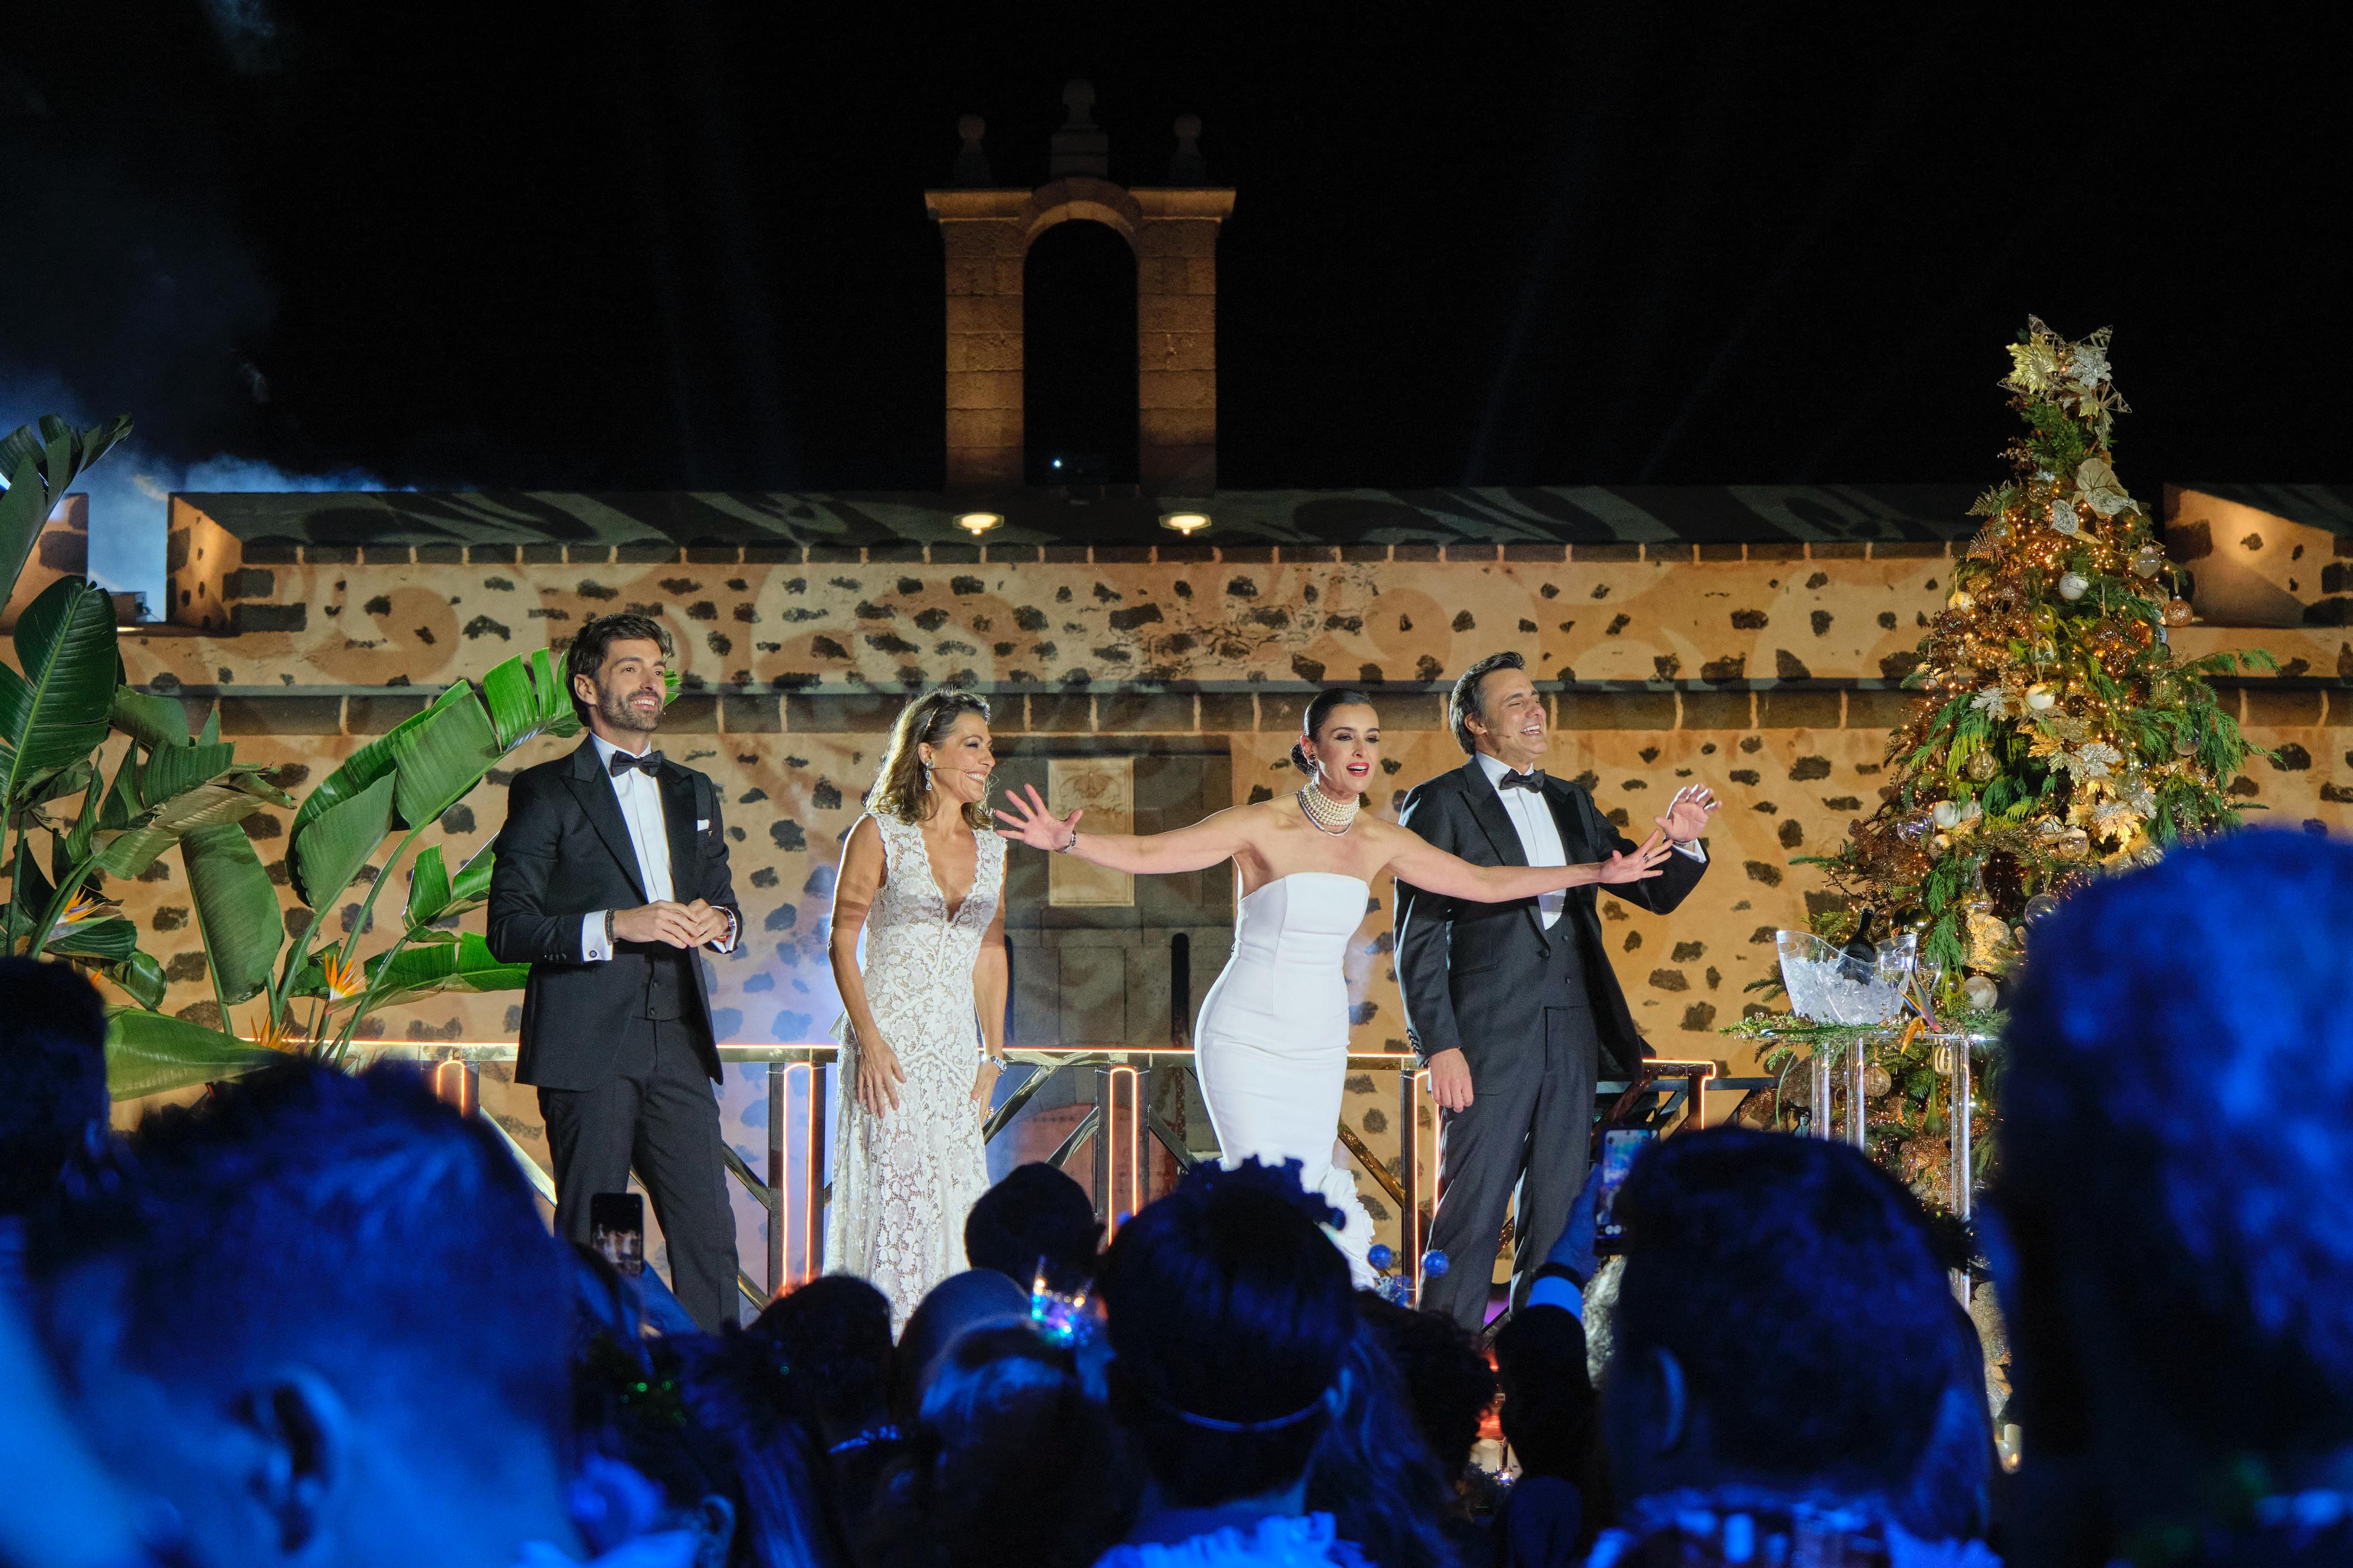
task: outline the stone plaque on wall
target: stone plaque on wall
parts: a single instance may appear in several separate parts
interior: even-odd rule
[[[1071,757],[1049,759],[1046,794],[1050,809],[1059,816],[1083,809],[1079,831],[1123,834],[1134,831],[1134,758],[1128,757]],[[1049,858],[1049,904],[1055,907],[1132,907],[1134,902],[1134,877],[1068,856],[1055,855]]]

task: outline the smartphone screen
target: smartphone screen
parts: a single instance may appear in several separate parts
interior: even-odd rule
[[[644,1199],[636,1193],[592,1194],[590,1206],[592,1248],[620,1274],[633,1278],[642,1274],[644,1268]]]
[[[1599,1255],[1623,1251],[1626,1237],[1625,1228],[1614,1215],[1614,1203],[1639,1152],[1657,1135],[1654,1131],[1636,1129],[1612,1129],[1604,1132],[1601,1144],[1599,1186],[1598,1195],[1595,1251]]]

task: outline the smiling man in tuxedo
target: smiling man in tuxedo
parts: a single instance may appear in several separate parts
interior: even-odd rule
[[[501,962],[531,964],[522,1018],[517,1081],[537,1087],[558,1187],[557,1235],[575,1243],[588,1241],[592,1194],[624,1192],[633,1167],[649,1193],[667,1244],[674,1292],[706,1332],[734,1318],[736,1257],[713,1084],[721,1076],[700,949],[732,952],[741,931],[717,790],[709,778],[650,748],[664,707],[671,638],[658,621],[620,614],[588,621],[570,647],[565,664],[575,706],[591,734],[572,754],[518,773],[510,786],[509,815],[497,841],[488,916],[488,943]]]
[[[1439,1194],[1428,1246],[1447,1253],[1454,1267],[1423,1284],[1420,1304],[1476,1331],[1484,1323],[1495,1246],[1516,1187],[1514,1305],[1524,1302],[1532,1275],[1559,1236],[1587,1173],[1599,1068],[1623,1078],[1647,1052],[1602,944],[1594,886],[1493,905],[1447,900],[1397,882],[1393,944],[1409,1042],[1429,1071],[1440,1124]],[[1428,841],[1477,865],[1580,865],[1638,848],[1609,823],[1584,785],[1545,774],[1548,715],[1519,654],[1504,652],[1479,660],[1454,684],[1448,718],[1469,763],[1411,791],[1399,820]],[[1612,887],[1611,896],[1665,914],[1697,884],[1707,860],[1698,839],[1716,802],[1704,786],[1679,790],[1656,823],[1676,847],[1655,878]]]

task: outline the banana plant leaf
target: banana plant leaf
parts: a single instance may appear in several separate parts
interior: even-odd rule
[[[429,846],[417,855],[412,869],[405,916],[408,927],[427,926],[440,916],[451,900],[451,888],[440,846]]]
[[[117,1100],[132,1099],[238,1077],[280,1058],[279,1054],[206,1026],[153,1011],[123,1007],[111,1011],[106,1051],[110,1090]]]
[[[396,762],[398,814],[403,825],[413,828],[432,821],[474,788],[503,752],[489,714],[469,687],[452,687],[463,700],[438,703],[427,711],[427,722],[412,730],[396,730],[391,736]]]
[[[181,851],[195,910],[222,997],[233,1004],[248,999],[264,988],[286,935],[275,888],[242,827],[233,823],[192,830],[181,838]]]
[[[57,416],[45,416],[35,425],[20,426],[0,440],[0,476],[9,487],[0,502],[0,580],[14,584],[20,575],[41,528],[78,477],[131,431],[129,416],[79,432]]]
[[[456,943],[413,946],[369,961],[367,969],[371,981],[382,980],[375,1006],[380,1007],[448,990],[476,993],[522,989],[528,980],[530,965],[497,962],[483,937],[468,931]]]
[[[118,877],[135,877],[165,850],[194,831],[237,824],[272,802],[290,804],[282,795],[262,783],[249,771],[239,769],[177,793],[142,813],[133,825],[107,842],[96,858],[100,869]]]
[[[141,1007],[152,1012],[160,1006],[165,995],[167,981],[160,962],[143,951],[133,951],[125,961],[98,964],[98,973],[132,996]]]
[[[111,727],[152,750],[172,745],[186,746],[191,741],[185,705],[176,699],[140,692],[126,685],[117,685],[109,718]]]
[[[543,648],[502,661],[483,676],[482,688],[501,751],[509,751],[540,732],[565,736],[577,733],[582,726],[551,650]]]
[[[461,866],[452,881],[452,902],[470,908],[487,900],[495,863],[495,838]]]
[[[287,862],[295,885],[313,909],[323,912],[384,842],[394,825],[393,811],[397,784],[396,775],[388,773],[357,794],[317,816],[290,847]]]
[[[397,757],[396,743],[406,734],[424,725],[444,708],[459,702],[480,706],[470,689],[461,682],[445,690],[434,703],[359,748],[343,763],[313,786],[298,809],[289,830],[289,866],[297,895],[316,907],[310,889],[303,881],[294,852],[314,821],[335,806],[356,796],[394,773]]]
[[[99,959],[111,963],[125,961],[136,951],[137,928],[130,919],[118,917],[85,920],[60,925],[47,943],[45,952],[52,955]]]
[[[39,868],[34,853],[32,834],[18,836],[11,881],[11,898],[6,909],[6,951],[15,952],[19,942],[28,939],[54,896],[55,887]]]
[[[21,805],[44,773],[84,762],[107,737],[119,658],[111,598],[104,592],[71,577],[55,582],[26,607],[16,625],[15,642],[22,672],[0,665],[0,753],[5,753],[5,774],[0,778],[0,799],[12,810]]]

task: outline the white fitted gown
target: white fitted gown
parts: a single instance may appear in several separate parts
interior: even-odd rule
[[[866,923],[863,979],[874,1021],[904,1072],[900,1108],[878,1118],[864,1111],[854,1096],[858,1042],[845,1013],[837,1022],[840,1089],[826,1244],[827,1268],[865,1276],[890,1300],[895,1333],[932,1286],[965,1268],[962,1233],[972,1205],[989,1186],[978,1114],[970,1098],[982,1054],[973,974],[982,939],[994,918],[1002,888],[1005,844],[994,832],[981,832],[973,889],[951,919],[932,868],[922,827],[875,815],[885,851],[886,873]]]
[[[1372,1223],[1356,1194],[1353,1175],[1334,1159],[1345,1076],[1349,1023],[1344,954],[1366,914],[1370,886],[1359,879],[1335,873],[1303,871],[1278,879],[1240,899],[1232,955],[1205,1000],[1195,1032],[1196,1068],[1224,1162],[1300,1160],[1303,1185],[1324,1195],[1345,1216],[1337,1241],[1360,1285],[1373,1279],[1365,1257],[1372,1240]]]

